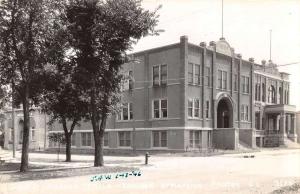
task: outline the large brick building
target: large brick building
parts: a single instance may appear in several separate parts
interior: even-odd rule
[[[169,45],[132,54],[133,62],[122,65],[130,78],[124,85],[124,90],[122,99],[123,105],[122,111],[118,115],[110,117],[106,128],[104,145],[107,150],[159,150],[180,151],[211,148],[232,149],[237,149],[240,144],[247,145],[251,147],[274,146],[284,145],[286,141],[296,141],[297,137],[296,132],[295,106],[289,105],[289,82],[288,74],[279,71],[272,61],[264,61],[260,64],[255,63],[254,59],[244,60],[240,54],[236,54],[233,49],[223,38],[216,42],[210,42],[208,46],[204,43],[197,45],[188,42],[187,36],[182,36],[179,43]],[[84,123],[77,127],[72,138],[72,147],[79,149],[93,149],[92,126],[88,123]],[[49,133],[62,131],[60,125],[54,125]],[[50,147],[57,146],[50,143]]]

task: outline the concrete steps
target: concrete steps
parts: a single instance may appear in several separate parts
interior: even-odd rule
[[[288,138],[284,138],[284,145],[282,145],[282,147],[289,148],[300,148],[300,144],[293,141]]]
[[[278,136],[269,136],[265,137],[263,144],[264,147],[279,147],[280,145],[280,137]]]
[[[0,164],[11,161],[13,160],[12,153],[4,150],[2,148],[0,151]]]

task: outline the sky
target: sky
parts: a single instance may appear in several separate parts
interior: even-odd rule
[[[300,0],[224,0],[224,16],[224,37],[235,50],[236,53],[241,53],[244,59],[254,58],[258,64],[264,59],[269,60],[270,56],[270,30],[272,30],[272,61],[279,65],[300,62]],[[157,47],[179,42],[180,36],[187,35],[190,42],[196,44],[203,42],[218,41],[222,34],[222,0],[144,0],[141,5],[146,9],[153,10],[160,5],[163,7],[159,10],[159,23],[156,29],[162,29],[165,31],[158,36],[149,36],[141,39],[133,48],[133,52]],[[279,70],[289,73],[291,82],[290,91],[291,94],[290,103],[297,106],[297,110],[300,111],[300,63],[287,66],[280,67]]]

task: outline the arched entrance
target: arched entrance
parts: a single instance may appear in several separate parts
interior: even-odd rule
[[[217,106],[217,128],[233,128],[233,109],[231,101],[228,98],[224,97],[219,102]]]

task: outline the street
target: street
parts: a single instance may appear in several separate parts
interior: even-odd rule
[[[244,158],[244,155],[250,154],[232,154],[209,157],[179,157],[160,155],[150,157],[150,163],[147,167],[143,165],[143,156],[135,157],[105,157],[106,160],[111,161],[115,160],[122,161],[128,161],[120,164],[110,162],[109,166],[117,165],[120,166],[132,166],[140,168],[141,176],[130,176],[126,178],[113,178],[109,180],[90,181],[92,177],[99,174],[84,176],[80,176],[64,178],[6,183],[1,183],[0,188],[0,193],[49,193],[49,192],[58,194],[61,193],[121,193],[166,193],[268,193],[285,186],[289,186],[300,181],[300,149],[294,150],[265,150],[251,154],[256,156],[253,158]],[[86,159],[85,164],[92,165],[92,156],[73,156],[78,161]],[[33,156],[37,162],[39,154],[33,154]],[[55,159],[55,153],[51,156]],[[112,176],[117,173],[111,173]]]

